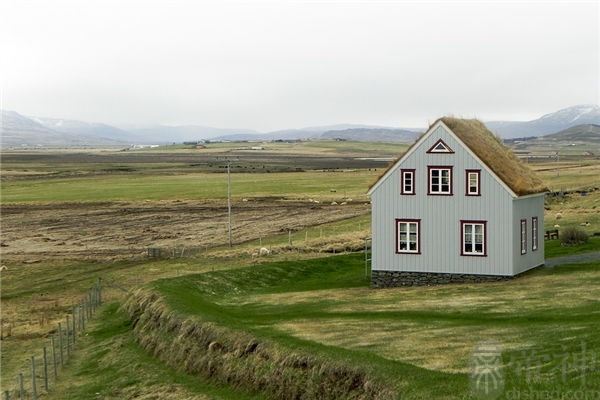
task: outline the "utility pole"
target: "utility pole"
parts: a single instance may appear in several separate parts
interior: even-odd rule
[[[231,182],[230,167],[230,163],[228,160],[227,166],[228,188],[227,198],[228,202],[228,235],[229,247],[232,247],[232,222],[231,201]]]

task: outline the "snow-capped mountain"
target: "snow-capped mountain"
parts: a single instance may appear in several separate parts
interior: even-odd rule
[[[486,125],[494,132],[505,138],[540,136],[546,135],[561,131],[577,125],[590,124],[600,125],[600,106],[596,105],[577,105],[546,114],[539,118],[531,121],[494,121],[486,122]]]

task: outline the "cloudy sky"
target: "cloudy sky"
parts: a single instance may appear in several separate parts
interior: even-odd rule
[[[360,123],[421,128],[442,114],[485,119],[530,119],[574,104],[599,104],[599,1],[285,1],[198,1],[168,0],[124,1],[3,0],[0,4],[0,67],[1,107],[27,115],[46,116],[121,124],[196,124],[225,128],[249,128],[262,131],[339,123]]]

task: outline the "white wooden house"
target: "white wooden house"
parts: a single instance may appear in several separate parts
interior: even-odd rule
[[[445,117],[436,121],[372,186],[368,192],[372,202],[372,287],[380,287],[507,279],[544,263],[544,238],[543,234],[544,194],[547,190],[540,179],[479,121]]]

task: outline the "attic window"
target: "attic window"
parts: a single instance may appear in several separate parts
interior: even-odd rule
[[[454,151],[441,139],[440,139],[426,152],[429,153],[454,153]]]
[[[452,166],[428,166],[428,195],[452,195]]]

